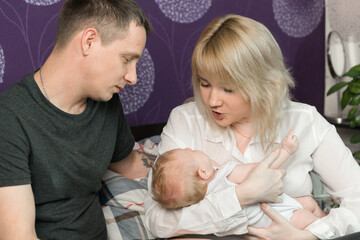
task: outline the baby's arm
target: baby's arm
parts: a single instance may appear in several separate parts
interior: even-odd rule
[[[253,170],[258,164],[259,163],[251,163],[247,164],[240,164],[236,165],[232,171],[227,177],[228,180],[236,184],[240,184],[245,181]]]
[[[281,147],[282,148],[277,151],[280,151],[279,155],[271,165],[270,167],[273,169],[278,169],[289,157],[289,156],[297,151],[299,144],[297,138],[294,134],[293,130],[290,130],[289,134],[283,139]],[[252,163],[248,164],[240,164],[236,165],[232,172],[227,176],[228,180],[236,184],[240,184],[246,180],[252,171],[258,164],[259,163]]]
[[[278,158],[274,161],[270,167],[273,169],[277,169],[280,168],[283,163],[288,159],[290,155],[296,152],[299,146],[298,140],[296,136],[294,134],[293,130],[290,130],[289,134],[283,139],[280,150],[279,149],[280,152]]]

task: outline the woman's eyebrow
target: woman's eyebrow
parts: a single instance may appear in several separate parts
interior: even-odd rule
[[[198,79],[202,81],[207,81],[208,83],[208,80],[207,80],[201,76],[199,75],[197,75]]]

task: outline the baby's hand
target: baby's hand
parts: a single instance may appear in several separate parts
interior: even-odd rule
[[[296,152],[299,146],[298,140],[296,136],[295,134],[294,136],[294,131],[292,130],[290,130],[289,134],[283,139],[282,144],[282,148],[286,150],[289,154],[292,154]]]

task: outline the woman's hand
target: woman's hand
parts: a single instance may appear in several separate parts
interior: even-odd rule
[[[283,192],[283,186],[282,179],[285,173],[285,169],[271,169],[270,167],[272,163],[276,160],[279,154],[279,150],[272,152],[269,156],[262,160],[249,176],[247,180],[241,184],[237,185],[235,188],[237,197],[240,204],[243,207],[256,203],[260,202],[264,202],[279,203],[283,200],[279,197]]]
[[[314,240],[319,239],[310,232],[311,231],[305,230],[300,230],[296,228],[288,221],[282,216],[267,204],[262,202],[261,208],[264,212],[273,222],[270,227],[266,228],[257,228],[249,226],[248,229],[248,234],[249,239],[284,240],[292,239],[293,240]]]

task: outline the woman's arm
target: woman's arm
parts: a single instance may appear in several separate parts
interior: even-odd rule
[[[329,238],[341,236],[355,232],[360,231],[360,167],[353,157],[351,152],[344,144],[340,137],[336,132],[335,127],[332,126],[329,131],[325,134],[321,140],[321,142],[312,156],[314,164],[314,171],[323,183],[325,189],[337,203],[340,203],[340,207],[336,209],[332,209],[328,215],[310,225],[307,229],[308,229],[320,238]],[[319,121],[326,121],[321,118]]]
[[[299,135],[300,131],[302,135],[301,143],[302,149],[299,151],[302,153],[293,160],[299,164],[303,161],[312,160],[313,170],[315,174],[317,174],[324,185],[325,189],[331,196],[334,201],[340,204],[340,207],[332,209],[328,215],[315,221],[302,231],[296,229],[286,221],[278,221],[274,223],[275,225],[265,229],[257,229],[249,227],[249,231],[254,234],[269,236],[268,239],[281,239],[282,233],[286,233],[290,237],[282,239],[329,239],[346,235],[360,231],[360,167],[354,159],[350,151],[344,144],[341,138],[336,132],[335,127],[330,125],[313,107],[310,115],[302,114],[301,118],[312,120],[306,125],[302,124],[300,129],[294,129]],[[270,214],[264,209],[264,213],[271,215],[280,215],[275,212]],[[299,121],[299,115],[296,114],[295,121]],[[302,113],[307,112],[307,108],[303,108]],[[298,175],[299,179],[305,177]]]

